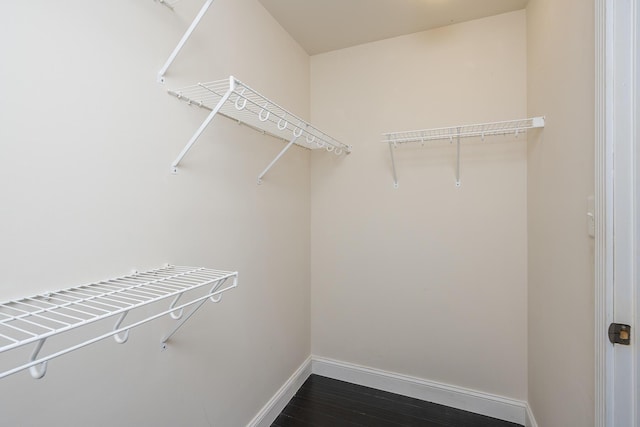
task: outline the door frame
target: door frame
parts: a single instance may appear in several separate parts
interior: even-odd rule
[[[596,427],[640,426],[637,396],[640,384],[638,365],[638,309],[640,302],[637,265],[640,252],[638,194],[640,188],[639,151],[636,147],[640,80],[638,73],[640,66],[637,50],[640,46],[638,31],[639,15],[638,0],[595,0],[596,51],[595,148],[595,315],[596,374],[595,381],[595,423]],[[607,335],[608,324],[615,322],[632,324],[632,345],[628,347],[610,344]]]

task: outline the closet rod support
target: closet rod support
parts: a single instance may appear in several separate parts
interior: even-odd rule
[[[207,0],[197,15],[192,23],[183,36],[176,47],[173,51],[164,65],[158,73],[158,83],[164,83],[165,79],[164,76],[169,68],[176,58],[179,53],[198,25],[201,20],[204,16],[214,0]],[[161,3],[165,3],[162,0]]]
[[[222,97],[217,104],[194,134],[178,156],[172,164],[172,173],[177,173],[177,167],[184,157],[195,143],[203,132],[213,119],[223,106],[230,96],[233,91],[235,87],[235,82],[233,78],[230,78],[230,87],[227,91]]]
[[[262,183],[262,179],[265,175],[280,158],[287,152],[299,137],[301,133],[297,135],[295,131],[294,134],[292,138],[289,142],[284,148],[275,158],[265,169],[259,176],[257,181],[259,185],[260,184]]]

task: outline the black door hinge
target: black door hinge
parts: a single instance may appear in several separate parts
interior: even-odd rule
[[[613,323],[609,326],[608,333],[609,339],[612,344],[630,345],[631,333],[631,329],[630,325],[621,324],[617,323]]]

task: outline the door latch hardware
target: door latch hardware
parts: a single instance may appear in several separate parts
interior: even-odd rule
[[[609,339],[612,344],[630,345],[631,333],[631,329],[630,325],[616,323],[612,323],[609,327],[608,332]]]

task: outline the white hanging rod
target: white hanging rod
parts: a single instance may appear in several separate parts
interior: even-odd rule
[[[172,164],[173,173],[177,172],[177,167],[190,149],[216,115],[220,114],[244,124],[257,131],[289,141],[287,146],[265,170],[259,177],[258,182],[281,156],[294,144],[310,149],[324,149],[337,155],[351,153],[351,146],[342,143],[292,113],[232,76],[227,79],[194,85],[167,93],[190,104],[209,109],[210,113]]]
[[[197,267],[166,266],[167,267],[36,296],[0,303],[0,354],[35,342],[35,347],[27,363],[0,372],[0,379],[29,368],[33,378],[42,378],[45,374],[48,361],[106,338],[113,336],[116,342],[125,344],[131,329],[168,314],[178,321],[172,330],[161,341],[163,349],[167,340],[208,300],[219,302],[224,292],[237,286],[238,273]],[[113,329],[45,356],[39,354],[46,340],[52,337],[118,315]],[[169,298],[173,298],[168,308],[125,326],[121,326],[128,312]],[[189,293],[188,302],[179,301],[185,293]],[[190,312],[184,316],[184,308],[193,306]],[[223,286],[228,279],[233,279],[231,285]],[[199,296],[194,296],[192,291],[201,290]]]
[[[489,136],[513,134],[517,137],[521,133],[525,133],[528,129],[545,127],[545,116],[536,117],[509,121],[491,122],[471,125],[464,125],[420,130],[384,133],[382,142],[389,144],[390,154],[391,158],[394,187],[398,189],[398,182],[394,155],[393,151],[399,144],[408,143],[419,142],[423,144],[428,141],[445,140],[449,140],[452,144],[455,137],[457,147],[456,168],[456,186],[461,187],[460,174],[460,139],[466,137],[479,137],[484,141],[485,137]]]
[[[158,73],[158,77],[157,78],[159,83],[164,83],[165,79],[164,77],[168,69],[174,61],[179,53],[195,30],[214,0],[206,0],[203,6],[194,19],[194,20],[178,43],[161,69]],[[173,10],[173,4],[177,3],[178,0],[169,4],[164,0],[159,0],[159,2]]]

